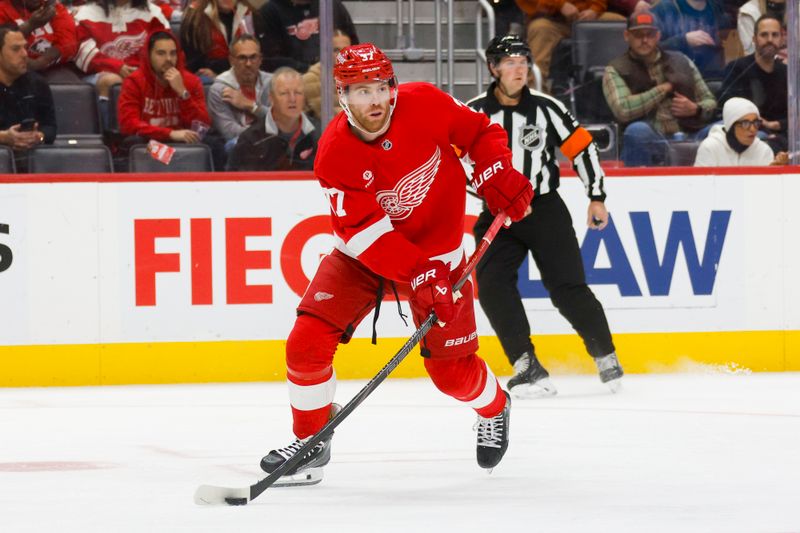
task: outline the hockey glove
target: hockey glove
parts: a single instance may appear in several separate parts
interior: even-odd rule
[[[449,279],[450,271],[447,265],[440,261],[423,260],[417,265],[412,273],[411,284],[412,291],[411,299],[413,303],[427,314],[434,310],[441,326],[455,318],[458,312],[458,307],[455,302],[452,285]]]
[[[500,210],[504,211],[513,222],[521,220],[525,215],[527,209],[530,205],[534,192],[531,182],[522,174],[514,169],[509,160],[499,160],[482,170],[476,169],[473,178],[472,184],[480,196],[484,198],[491,213],[495,216]]]

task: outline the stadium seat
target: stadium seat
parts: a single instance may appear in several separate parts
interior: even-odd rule
[[[623,35],[626,25],[626,21],[578,21],[573,24],[572,30],[573,52],[573,64],[576,70],[576,78],[579,83],[601,77],[606,66],[610,61],[626,52],[628,47]]]
[[[109,106],[108,110],[109,114],[109,129],[113,132],[119,132],[118,105],[121,89],[121,84],[116,84],[111,87],[109,97]]]
[[[678,141],[678,142],[669,142],[669,162],[670,166],[693,166],[700,143],[699,141]]]
[[[55,107],[57,130],[56,145],[81,145],[90,144],[95,145],[102,144],[102,131],[95,89],[92,85],[83,83],[73,84],[54,84],[50,85]]]
[[[169,164],[162,163],[154,158],[148,153],[146,145],[136,145],[131,148],[129,155],[129,172],[207,172],[213,172],[214,168],[211,151],[208,146],[201,144],[169,144],[176,150]]]
[[[590,132],[598,149],[600,159],[604,161],[609,160],[619,160],[619,138],[618,125],[615,123],[604,123],[602,124],[583,124],[583,127]]]
[[[605,68],[610,61],[626,52],[627,46],[623,35],[626,25],[626,21],[580,21],[573,24],[572,35],[572,52],[573,74],[570,83],[570,100],[573,113],[580,122],[610,122],[615,119],[608,106],[602,91],[602,78]]]
[[[176,20],[173,18],[170,22],[170,30],[173,35],[180,41],[180,29],[182,21],[180,20]]]
[[[16,172],[14,157],[13,151],[9,147],[5,146],[0,146],[0,174],[12,174]]]
[[[41,146],[29,151],[27,164],[29,173],[112,173],[113,169],[111,154],[108,148],[103,145],[85,145],[81,146]]]
[[[715,99],[719,99],[723,84],[723,80],[715,79],[709,79],[705,80],[706,84],[713,95]]]

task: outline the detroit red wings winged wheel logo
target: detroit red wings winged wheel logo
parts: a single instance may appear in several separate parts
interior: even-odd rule
[[[392,220],[402,220],[408,217],[416,206],[421,204],[428,192],[433,182],[441,161],[441,152],[438,146],[430,159],[401,179],[392,190],[382,190],[377,193],[376,198],[380,206]]]

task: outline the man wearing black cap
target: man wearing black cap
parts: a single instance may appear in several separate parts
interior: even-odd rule
[[[597,148],[589,132],[583,128],[558,100],[539,92],[529,90],[526,84],[532,61],[527,43],[514,34],[494,38],[488,45],[486,56],[493,82],[485,93],[467,102],[470,107],[487,115],[506,130],[514,168],[526,175],[533,183],[535,191],[531,213],[499,234],[476,269],[480,303],[498,337],[515,373],[506,386],[518,398],[545,396],[557,394],[548,373],[538,359],[531,341],[531,330],[517,285],[518,270],[528,254],[532,255],[553,304],[579,334],[597,366],[600,378],[614,393],[619,389],[623,372],[616,355],[603,307],[587,285],[579,247],[569,211],[557,191],[559,184],[559,167],[555,153],[556,147],[570,160],[582,181],[590,201],[587,213],[587,223],[590,229],[602,230],[608,224],[608,213],[605,206],[604,173],[600,166]],[[485,207],[474,227],[475,238],[479,243],[494,218]]]
[[[605,71],[603,79],[603,91],[609,106],[615,117],[624,128],[622,158],[626,166],[643,166],[662,165],[667,163],[667,141],[691,138],[711,120],[717,103],[695,65],[685,56],[679,52],[661,50],[658,45],[660,34],[655,17],[649,13],[636,13],[629,18],[624,37],[629,46],[628,51],[610,62]]]

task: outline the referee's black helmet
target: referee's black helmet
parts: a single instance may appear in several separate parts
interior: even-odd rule
[[[485,53],[487,62],[490,67],[497,66],[504,57],[519,56],[526,57],[529,64],[533,62],[530,49],[526,41],[517,35],[513,34],[498,36],[494,37],[488,45]]]

